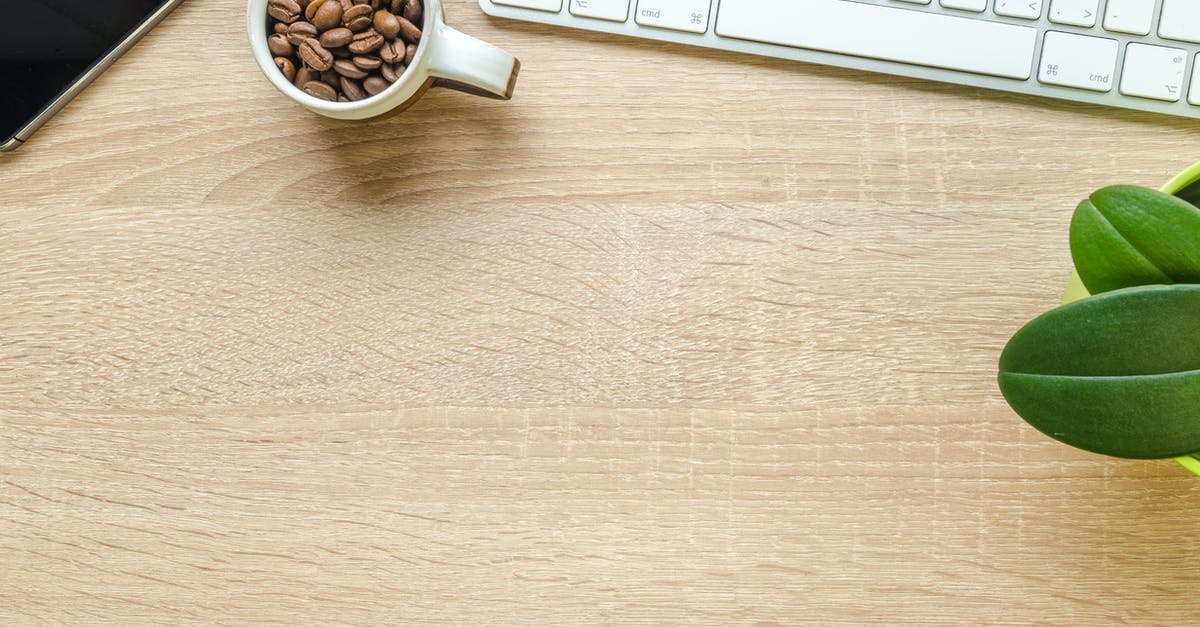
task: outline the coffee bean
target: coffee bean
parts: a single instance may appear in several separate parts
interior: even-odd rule
[[[383,78],[389,83],[394,83],[399,79],[399,74],[395,65],[391,64],[385,64],[381,66],[380,71]]]
[[[353,38],[353,32],[346,28],[333,28],[322,33],[319,39],[322,45],[328,48],[339,48],[345,46],[350,43]]]
[[[400,29],[400,25],[399,18],[387,11],[380,10],[374,13],[373,23],[374,29],[387,39],[393,40],[399,35]]]
[[[289,26],[287,38],[292,45],[298,47],[303,43],[305,39],[317,37],[317,29],[313,24],[303,21],[299,21]]]
[[[301,89],[305,83],[319,79],[319,73],[306,66],[302,65],[296,69],[295,78],[292,83]]]
[[[403,42],[395,41],[397,42],[386,42],[380,49],[378,54],[382,61],[388,63],[394,63],[403,58],[405,53],[405,47]]]
[[[372,56],[360,56],[362,55],[353,57],[352,62],[360,69],[369,71],[372,70],[379,69],[383,63],[380,58]]]
[[[351,9],[345,12],[342,18],[343,23],[346,27],[355,32],[361,32],[371,27],[373,10],[367,5],[354,5]]]
[[[314,69],[321,71],[329,70],[332,66],[333,62],[333,56],[328,50],[321,46],[318,40],[313,38],[306,38],[298,48],[297,54],[304,63]]]
[[[320,73],[320,81],[325,83],[336,89],[340,84],[340,75],[331,70]]]
[[[294,0],[269,0],[267,8],[268,15],[284,23],[290,24],[298,19],[302,13],[300,5]]]
[[[305,93],[318,98],[330,101],[336,101],[338,93],[336,89],[323,82],[317,81],[310,81],[301,88]]]
[[[384,45],[385,41],[383,37],[373,30],[368,30],[355,35],[352,42],[348,45],[348,49],[353,53],[357,55],[364,55],[379,49]]]
[[[286,79],[290,82],[294,81],[297,72],[295,66],[291,60],[282,56],[273,58],[278,69],[282,72]]]
[[[312,20],[313,24],[321,31],[325,31],[339,26],[343,17],[343,12],[341,6],[334,0],[326,0],[320,6],[316,12]]]
[[[315,18],[316,13],[324,2],[324,0],[313,0],[305,9],[304,15],[306,20],[310,22]]]
[[[276,33],[270,36],[267,40],[269,49],[274,56],[283,57],[290,57],[294,52],[294,46],[288,40],[286,35]]]
[[[363,86],[367,93],[373,96],[378,94],[385,90],[390,85],[382,77],[371,75],[363,81]]]
[[[421,0],[268,0],[268,46],[279,72],[294,85],[312,96],[330,101],[351,102],[378,95],[403,78],[407,66],[413,62],[422,34],[423,4]]]
[[[412,22],[402,17],[398,17],[397,19],[400,25],[400,30],[399,34],[407,41],[413,43],[418,42],[421,37],[421,30]]]
[[[411,22],[415,25],[420,25],[423,20],[423,12],[420,0],[406,0],[402,16]],[[394,9],[392,13],[398,13]]]
[[[359,83],[346,77],[342,77],[340,81],[341,92],[351,101],[359,101],[369,96]]]
[[[360,69],[350,60],[341,59],[334,62],[333,70],[344,77],[354,79],[362,79],[366,77],[368,73]]]

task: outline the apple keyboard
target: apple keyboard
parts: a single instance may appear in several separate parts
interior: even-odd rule
[[[1200,117],[1200,0],[479,0],[484,12],[494,16],[822,64],[1194,118]]]

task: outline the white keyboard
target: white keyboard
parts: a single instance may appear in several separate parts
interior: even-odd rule
[[[479,0],[484,12],[496,16],[741,52],[1195,118],[1200,117],[1200,0]]]

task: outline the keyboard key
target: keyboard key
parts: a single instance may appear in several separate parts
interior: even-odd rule
[[[703,33],[707,31],[709,16],[710,0],[638,0],[636,12],[636,22],[641,25],[697,33]]]
[[[1181,49],[1143,44],[1132,43],[1127,46],[1120,90],[1122,94],[1167,101],[1178,101],[1180,97],[1187,53]]]
[[[986,8],[987,0],[940,0],[940,5],[946,8],[959,9],[976,12],[983,12]]]
[[[716,28],[718,34],[727,37],[964,71],[1025,80],[1030,77],[1037,36],[1036,28],[837,0],[722,0]]]
[[[557,12],[561,11],[562,5],[562,0],[491,0],[494,4],[511,6],[553,12]]]
[[[1087,27],[1093,27],[1096,22],[1096,15],[1098,0],[1052,0],[1049,17],[1050,22]]]
[[[1042,12],[1043,4],[1043,0],[997,0],[994,10],[996,14],[1003,16],[1014,17],[1035,20],[1040,19]]]
[[[1111,91],[1119,46],[1117,40],[1053,31],[1045,34],[1042,56],[1039,67],[1038,80],[1043,83],[1104,92]]]
[[[629,0],[570,0],[569,9],[573,15],[622,22],[628,20]]]
[[[1160,37],[1196,43],[1200,43],[1200,1],[1194,0],[1163,0],[1162,14],[1159,25],[1158,33]]]
[[[1103,27],[1111,31],[1141,35],[1150,34],[1155,6],[1155,0],[1108,0],[1106,7]]]
[[[1197,55],[1193,63],[1193,69],[1191,81],[1191,86],[1189,94],[1188,102],[1193,105],[1200,105],[1200,55]]]

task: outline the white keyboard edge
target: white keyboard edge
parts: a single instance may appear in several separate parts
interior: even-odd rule
[[[714,33],[720,0],[714,0],[707,31],[703,35],[636,25],[632,17],[623,23],[572,16],[567,9],[570,0],[563,0],[562,8],[558,13],[495,4],[490,0],[479,0],[480,7],[487,14],[495,17],[681,44],[816,64],[988,89],[1060,100],[1089,103],[1129,110],[1149,112],[1187,118],[1200,119],[1200,106],[1188,104],[1186,96],[1176,103],[1122,96],[1116,89],[1105,93],[1082,90],[1039,83],[1036,77],[1037,61],[1039,57],[1045,30],[1086,33],[1087,30],[1049,23],[1046,14],[1039,20],[1025,20],[1018,18],[998,18],[994,21],[1036,27],[1040,30],[1033,68],[1034,78],[1023,81],[867,58],[720,37]],[[1191,64],[1195,62],[1195,50],[1189,47],[1190,62],[1184,74],[1190,76]],[[1177,47],[1188,47],[1177,42],[1172,42]]]

